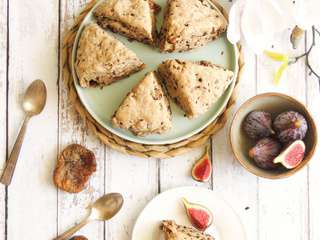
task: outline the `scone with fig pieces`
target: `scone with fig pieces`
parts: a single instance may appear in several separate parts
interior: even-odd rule
[[[81,34],[76,56],[75,68],[79,81],[80,86],[85,88],[92,87],[103,87],[139,71],[144,68],[144,64],[137,56],[137,55],[109,33],[104,30],[94,23],[87,25]]]
[[[204,233],[198,230],[193,227],[189,227],[181,225],[176,224],[174,221],[170,220],[163,220],[161,224],[160,228],[164,234],[164,236],[165,240],[214,240],[214,239],[211,235],[207,234]]]
[[[119,33],[129,38],[155,46],[157,43],[156,14],[160,11],[160,7],[152,0],[107,0],[97,7],[98,8],[94,11],[94,15],[97,19],[98,24],[104,28],[108,28],[114,32]]]
[[[233,72],[207,61],[194,62],[190,61],[174,60],[166,60],[160,65],[158,70],[167,88],[169,94],[184,111],[188,118],[194,118],[208,111],[208,110],[222,95],[233,80]]]
[[[54,171],[54,175],[53,177],[55,185],[62,190],[71,193],[76,193],[80,192],[84,189],[89,178],[96,170],[96,161],[94,153],[88,149],[78,144],[71,144],[64,149],[60,155],[58,159],[56,167]]]
[[[168,2],[163,24],[160,33],[160,51],[163,52],[185,51],[199,47],[219,37],[221,33],[226,31],[228,23],[227,20],[211,0],[168,0]]]
[[[112,121],[113,125],[117,127],[129,130],[134,134],[140,136],[151,134],[161,134],[172,128],[172,116],[167,95],[156,72],[150,72],[132,89],[123,101],[116,112],[114,114]]]

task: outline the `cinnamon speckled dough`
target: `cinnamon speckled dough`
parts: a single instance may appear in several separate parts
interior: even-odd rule
[[[94,12],[94,14],[97,19],[98,24],[104,28],[108,28],[117,33],[121,33],[129,38],[134,39],[138,41],[147,43],[153,45],[157,45],[156,14],[160,11],[160,7],[151,0],[107,0],[97,7],[97,8]]]
[[[150,72],[139,82],[125,98],[112,119],[113,124],[117,127],[130,130],[136,135],[143,136],[149,134],[157,133],[159,134],[168,131],[172,126],[172,116],[168,100],[166,94],[156,73],[154,72]]]
[[[162,52],[185,51],[199,47],[219,37],[221,33],[226,31],[228,22],[224,16],[210,0],[168,0],[168,3],[160,35],[160,49]]]
[[[167,60],[161,64],[158,69],[161,76],[163,78],[169,94],[181,107],[189,118],[194,118],[206,112],[219,98],[224,92],[233,79],[233,72],[206,61],[197,62],[176,60]]]
[[[138,58],[134,52],[129,49],[123,44],[109,33],[106,32],[95,23],[91,23],[85,27],[81,35],[77,51],[75,69],[81,86],[85,88],[90,87],[105,86],[141,70],[144,66],[144,63]]]
[[[64,149],[60,155],[58,159],[56,167],[54,171],[54,182],[58,188],[67,192],[73,193],[77,193],[83,190],[89,178],[96,170],[96,163],[95,156],[93,152],[78,144],[71,144]]]
[[[206,234],[194,228],[176,224],[174,221],[168,220],[163,220],[161,224],[160,228],[163,232],[165,237],[165,240],[214,240],[214,238],[208,234]]]

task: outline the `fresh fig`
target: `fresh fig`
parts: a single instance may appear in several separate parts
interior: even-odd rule
[[[249,156],[254,159],[255,163],[260,167],[264,169],[273,169],[277,167],[277,165],[272,161],[280,154],[281,150],[281,145],[279,142],[272,138],[264,138],[257,142],[257,143],[249,152]]]
[[[297,140],[292,143],[277,157],[273,160],[275,164],[280,163],[286,168],[288,169],[292,169],[298,166],[302,161],[304,157],[305,151],[305,146],[304,142],[300,140]]]
[[[276,130],[279,140],[283,143],[288,143],[292,142],[296,140],[302,140],[305,136],[308,129],[308,127],[306,119],[300,113],[293,111],[286,111],[288,112],[284,112],[277,116],[273,123],[274,129]]]
[[[212,223],[213,219],[213,216],[210,210],[204,206],[199,204],[189,202],[184,198],[182,199],[186,210],[186,212],[191,223],[195,228],[201,231],[205,231]]]
[[[263,111],[252,111],[247,115],[243,124],[243,128],[248,137],[252,139],[257,140],[266,137],[268,137],[274,134],[274,132],[272,128],[272,121],[271,114],[267,112]]]
[[[205,153],[194,165],[192,169],[192,177],[197,181],[205,182],[209,181],[212,171],[212,166],[211,162],[209,158],[208,148],[207,148]]]

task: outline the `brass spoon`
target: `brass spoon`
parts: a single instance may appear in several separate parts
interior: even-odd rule
[[[19,155],[23,141],[26,131],[29,120],[35,115],[41,113],[46,103],[47,92],[46,87],[43,81],[39,80],[34,80],[29,86],[26,91],[24,96],[22,105],[25,112],[25,117],[24,121],[10,155],[5,168],[2,174],[0,181],[3,184],[8,186],[11,182],[15,168]]]
[[[78,224],[73,227],[56,238],[54,239],[57,240],[64,240],[68,239],[75,233],[83,227],[90,222],[95,220],[104,221],[111,219],[112,217],[118,213],[121,208],[123,204],[123,198],[121,194],[117,193],[110,193],[101,197],[97,200],[90,206],[89,207],[89,213],[87,217],[82,221]]]

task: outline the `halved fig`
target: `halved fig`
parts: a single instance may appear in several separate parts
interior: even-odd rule
[[[184,204],[186,211],[186,212],[191,223],[195,228],[201,231],[204,231],[212,224],[213,220],[213,216],[210,210],[204,206],[199,204],[188,202],[184,197],[182,200]]]
[[[305,145],[303,141],[301,140],[297,140],[290,144],[279,156],[274,159],[274,163],[281,163],[284,167],[288,169],[292,169],[298,166],[302,161],[304,157],[305,151]]]
[[[205,153],[194,165],[192,169],[192,177],[197,181],[205,182],[209,181],[212,171],[212,166],[211,162],[209,158],[208,148],[206,148],[206,152]]]

